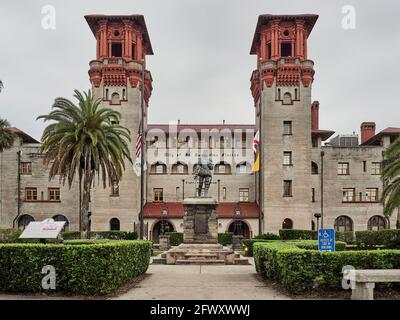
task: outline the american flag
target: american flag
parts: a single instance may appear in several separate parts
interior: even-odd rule
[[[138,133],[136,141],[135,149],[136,157],[139,157],[141,154],[142,138],[142,134],[140,133]]]

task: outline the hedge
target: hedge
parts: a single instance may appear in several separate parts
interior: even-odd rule
[[[303,248],[311,245],[300,242],[289,242],[275,241],[265,243],[256,243],[254,246],[255,263],[257,272],[264,276],[275,280],[291,293],[299,293],[309,291],[316,287],[325,288],[341,288],[341,282],[343,277],[342,270],[343,266],[349,265],[357,269],[400,269],[400,250],[352,251],[321,252],[316,250],[308,250]]]
[[[164,234],[171,236],[170,237],[170,245],[173,246],[177,246],[183,243],[183,233],[177,232],[168,232]]]
[[[0,290],[10,292],[42,292],[41,281],[45,275],[41,273],[43,267],[47,265],[55,266],[56,272],[56,291],[89,295],[110,293],[133,278],[146,272],[149,264],[152,244],[150,241],[110,241],[102,244],[65,245],[43,244],[0,244]]]
[[[245,239],[243,240],[243,244],[245,247],[245,255],[249,257],[252,257],[253,255],[253,251],[254,243],[262,242],[266,242],[275,241],[273,240],[255,239],[255,238],[253,239]]]
[[[280,238],[283,240],[316,240],[317,238],[317,231],[308,230],[288,229],[280,229],[279,232]]]
[[[355,240],[355,236],[353,231],[335,231],[335,240],[338,241],[342,241],[348,243],[353,243]]]
[[[386,230],[372,231],[356,231],[356,237],[357,243],[360,247],[369,249],[373,248],[377,246],[383,246],[387,248],[398,249],[400,248],[400,230],[394,229],[384,229]]]
[[[219,233],[218,236],[218,243],[224,246],[231,245],[233,241],[233,233],[231,232],[227,232],[225,233]]]
[[[120,231],[93,231],[89,232],[89,238],[92,239],[100,239],[121,240],[136,240],[138,237],[136,232]],[[81,233],[78,231],[69,231],[65,232],[62,232],[61,235],[62,239],[67,240],[81,239]]]
[[[279,235],[272,233],[266,233],[264,234],[258,235],[254,237],[254,239],[271,240],[279,240],[281,239]]]
[[[21,232],[20,230],[16,229],[8,228],[10,229],[0,229],[0,243],[13,243],[17,242]]]

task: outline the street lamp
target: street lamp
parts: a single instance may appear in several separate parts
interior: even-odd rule
[[[317,220],[317,234],[319,230],[319,220],[321,217],[322,216],[321,213],[315,213],[314,216]]]

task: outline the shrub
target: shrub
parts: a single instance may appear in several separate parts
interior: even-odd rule
[[[111,241],[117,241],[115,240],[97,239],[75,239],[71,240],[65,240],[61,243],[64,245],[76,245],[93,244],[102,244],[107,243]]]
[[[90,295],[97,294],[106,294],[114,291],[120,286],[137,276],[146,272],[150,261],[151,241],[110,241],[102,244],[69,245],[39,244],[6,244],[0,245],[0,290],[15,292],[37,292],[42,291],[41,282],[44,276],[41,271],[44,266],[51,265],[56,269],[56,291]]]
[[[335,231],[335,240],[338,241],[342,241],[347,243],[351,243],[355,241],[354,231]]]
[[[258,235],[253,238],[253,239],[262,240],[279,240],[281,239],[279,235],[272,233],[266,233],[264,234]]]
[[[287,229],[280,229],[279,232],[280,238],[283,240],[316,240],[317,238],[317,231],[307,230]]]
[[[79,231],[64,231],[66,232],[61,232],[61,237],[63,240],[67,240],[80,239],[80,235],[81,235]]]
[[[376,246],[384,246],[388,248],[400,249],[400,230],[390,229],[384,229],[386,230],[372,231],[358,231],[355,233],[357,242],[360,246],[368,249],[373,248]]]
[[[233,235],[233,233],[231,232],[228,232],[224,233],[219,233],[218,236],[218,243],[219,243],[224,246],[231,245],[233,240],[232,241]]]
[[[252,257],[253,255],[253,248],[255,243],[262,242],[266,242],[273,241],[275,240],[270,240],[258,239],[252,238],[254,239],[245,239],[243,240],[243,244],[245,247],[245,255],[249,257]]]
[[[351,251],[322,252],[315,250],[311,250],[303,249],[305,244],[300,242],[292,242],[273,241],[275,242],[257,243],[254,246],[254,252],[256,268],[259,273],[278,282],[291,293],[298,293],[309,291],[317,286],[321,288],[341,288],[341,283],[343,275],[342,270],[343,266],[350,265],[357,269],[400,269],[400,251],[396,250]]]
[[[13,243],[17,242],[19,237],[21,233],[21,231],[17,229],[13,229],[12,228],[8,229],[0,229],[0,243]]]
[[[168,232],[165,234],[170,236],[170,245],[173,246],[177,246],[183,243],[183,233],[177,232]]]
[[[99,239],[120,240],[136,240],[138,237],[136,232],[120,231],[93,231],[89,232],[89,238],[92,239]],[[61,235],[62,239],[67,240],[81,239],[81,233],[78,231],[69,231],[65,232],[62,232]]]

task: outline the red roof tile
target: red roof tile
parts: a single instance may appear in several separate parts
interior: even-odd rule
[[[381,138],[385,135],[394,136],[399,136],[400,134],[400,128],[393,127],[389,127],[381,131],[377,134],[373,136],[360,145],[362,146],[371,145],[379,145],[380,143]]]
[[[35,139],[27,134],[21,130],[15,127],[10,127],[8,130],[12,132],[21,137],[24,143],[41,143]]]
[[[184,208],[182,202],[147,202],[144,207],[144,216],[147,218],[158,218],[162,217],[169,218],[182,218],[184,215]],[[222,203],[218,204],[217,211],[218,217],[223,218],[245,217],[246,218],[257,218],[259,211],[257,204],[253,202],[230,202],[226,203]],[[237,216],[236,211],[238,209],[240,209],[241,214]]]

